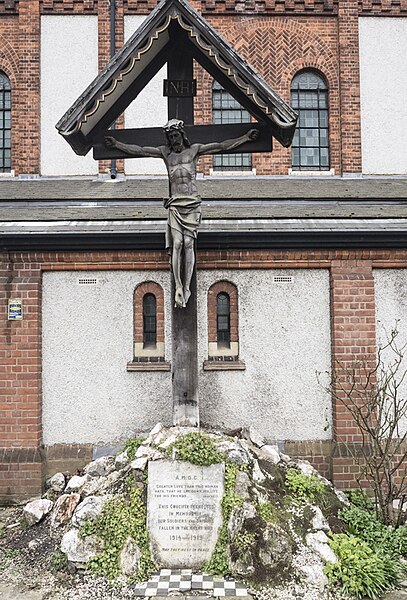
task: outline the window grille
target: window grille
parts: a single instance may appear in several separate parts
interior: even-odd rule
[[[144,347],[149,346],[155,346],[157,341],[157,319],[156,302],[156,298],[153,294],[149,293],[144,295],[143,300],[143,343]]]
[[[213,123],[217,124],[246,123],[251,123],[251,118],[249,112],[242,107],[220,84],[215,81],[213,85],[212,94]],[[213,156],[213,169],[219,171],[243,171],[252,169],[252,161],[250,153],[234,153],[232,154],[218,154]]]
[[[217,295],[217,341],[218,345],[221,345],[226,347],[230,347],[230,299],[228,294],[222,292]]]
[[[299,119],[292,146],[292,169],[297,170],[330,170],[329,139],[328,89],[323,77],[312,71],[306,71],[295,75],[291,85],[291,106],[299,113]]]
[[[4,73],[0,72],[0,172],[11,172],[11,88],[9,79]]]

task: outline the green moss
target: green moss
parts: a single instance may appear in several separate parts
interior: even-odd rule
[[[275,510],[272,504],[268,501],[265,502],[257,505],[257,512],[260,517],[265,521],[269,523],[275,522],[276,518],[275,514]]]
[[[131,579],[138,581],[147,579],[155,567],[150,554],[148,536],[146,528],[146,512],[142,497],[142,489],[132,487],[128,501],[123,497],[116,498],[108,502],[105,506],[100,517],[84,524],[80,529],[80,536],[96,535],[104,541],[104,550],[88,561],[87,566],[92,573],[114,579],[119,575],[119,556],[128,537],[132,538],[137,544],[141,552],[139,572]]]
[[[248,531],[241,531],[234,537],[233,542],[234,547],[238,551],[239,555],[243,555],[248,552],[252,549],[255,543],[256,539],[256,535]]]
[[[68,560],[67,555],[60,550],[61,549],[57,549],[50,555],[50,564],[51,570],[55,572],[63,571],[67,568]]]
[[[218,463],[224,462],[224,456],[216,447],[213,441],[207,436],[197,432],[192,432],[187,434],[169,446],[167,450],[167,455],[171,456],[173,450],[176,449],[176,454],[178,459],[189,462],[196,465],[203,466],[207,466]]]
[[[219,530],[217,542],[213,553],[210,559],[204,566],[204,571],[217,575],[226,575],[229,571],[229,563],[226,549],[228,544],[228,524],[233,508],[243,504],[243,499],[235,494],[235,489],[238,467],[234,464],[225,464],[225,482],[224,493],[221,504],[222,512],[222,525]]]
[[[137,451],[144,441],[144,438],[139,438],[135,437],[137,438],[132,438],[126,441],[125,445],[121,451],[122,452],[126,451],[130,461],[134,460]]]

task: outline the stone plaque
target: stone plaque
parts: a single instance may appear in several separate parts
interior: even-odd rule
[[[172,568],[200,568],[210,558],[216,544],[218,531],[222,523],[221,504],[224,488],[224,463],[203,467],[199,467],[183,461],[162,460],[160,461],[150,461],[148,471],[148,495],[147,524],[153,558],[158,566]]]

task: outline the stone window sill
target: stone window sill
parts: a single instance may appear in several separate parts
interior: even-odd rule
[[[216,356],[204,361],[203,366],[203,371],[242,371],[246,369],[245,363],[236,357],[226,356]]]
[[[171,363],[162,359],[161,357],[150,357],[149,359],[141,360],[137,360],[127,363],[127,372],[140,371],[171,371]]]

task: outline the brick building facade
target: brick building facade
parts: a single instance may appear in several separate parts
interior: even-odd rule
[[[198,245],[197,266],[205,294],[199,302],[202,320],[202,380],[203,422],[217,425],[213,394],[229,387],[238,397],[227,399],[220,425],[227,429],[257,410],[269,439],[281,443],[288,454],[306,457],[344,489],[356,484],[352,446],[361,440],[343,405],[331,404],[326,426],[317,417],[309,432],[294,420],[296,398],[287,414],[281,408],[281,423],[275,423],[274,397],[284,404],[283,379],[290,376],[290,369],[273,379],[274,357],[263,363],[262,382],[256,381],[255,368],[263,359],[250,314],[273,315],[271,305],[280,299],[255,292],[258,278],[276,283],[299,274],[311,298],[314,284],[327,305],[314,313],[311,300],[308,307],[313,320],[304,326],[304,337],[311,337],[319,318],[327,320],[315,345],[328,344],[323,357],[310,355],[308,364],[294,357],[302,351],[291,335],[292,370],[356,360],[375,362],[380,316],[388,314],[387,325],[403,315],[407,287],[406,220],[404,204],[407,197],[407,155],[404,128],[407,111],[399,112],[404,76],[384,96],[376,95],[374,109],[367,101],[375,91],[368,52],[377,27],[383,28],[383,36],[401,41],[407,24],[407,0],[271,0],[251,2],[208,0],[191,4],[250,63],[286,102],[290,103],[293,77],[306,71],[320,75],[326,83],[329,109],[329,169],[302,172],[292,168],[292,151],[275,143],[273,154],[253,154],[251,175],[227,180],[212,171],[212,159],[205,156],[198,168],[204,175],[203,197],[209,200]],[[80,163],[56,159],[64,143],[53,130],[56,119],[48,126],[54,100],[44,78],[52,79],[52,51],[59,66],[69,63],[71,56],[55,45],[61,31],[77,32],[79,18],[87,35],[70,43],[83,45],[87,57],[97,48],[95,69],[102,70],[110,56],[110,2],[106,0],[0,0],[0,72],[8,78],[11,91],[11,158],[0,185],[0,299],[1,303],[0,464],[0,500],[7,501],[38,495],[45,477],[59,470],[75,470],[91,459],[98,447],[113,447],[135,432],[146,430],[167,407],[164,394],[169,390],[171,357],[167,337],[169,325],[168,260],[163,250],[162,229],[165,219],[159,200],[166,194],[164,179],[149,183],[128,173],[128,161],[117,160],[118,182],[107,182],[108,161],[94,162],[82,173]],[[103,348],[74,379],[75,355],[85,345],[85,357],[93,351],[90,336],[103,326],[103,317],[77,338],[77,348],[60,341],[76,326],[86,330],[87,319],[80,312],[102,294],[77,306],[69,303],[71,276],[85,288],[92,281],[129,291],[124,310],[130,323],[128,360],[122,360],[124,377],[134,378],[122,388],[113,388],[103,401],[113,412],[123,396],[123,412],[130,420],[116,423],[109,439],[97,408],[98,400],[80,397],[81,377],[102,377]],[[128,27],[155,7],[154,1],[116,0],[115,24],[116,50],[122,46]],[[157,353],[152,355],[137,350],[142,344],[142,298],[150,292],[157,299]],[[215,297],[224,292],[230,297],[230,352],[216,352]],[[197,66],[196,123],[212,123],[212,78]],[[65,107],[84,89],[75,87],[81,66],[72,52],[72,68],[57,83],[70,98]],[[283,329],[299,325],[302,299],[286,294],[286,316],[278,315]],[[8,300],[16,298],[23,302],[23,320],[8,320]],[[397,308],[381,296],[387,272],[391,273]],[[72,431],[91,411],[95,422],[75,437],[66,424],[72,421]],[[110,316],[119,297],[111,290],[99,306]],[[318,387],[313,384],[304,393],[305,411],[320,410],[311,403]],[[155,402],[155,387],[159,404],[146,419],[136,412]],[[125,386],[133,386],[138,409],[132,415],[132,399]],[[284,351],[283,332],[269,343]],[[108,347],[108,335],[102,335],[107,352],[119,353],[117,346]],[[385,82],[386,72],[377,69],[377,79]],[[67,298],[65,306],[55,308],[59,297]],[[401,336],[407,337],[407,327],[400,321]],[[125,113],[116,124],[121,128],[128,118]],[[381,168],[381,155],[390,162]],[[379,134],[380,150],[374,145]]]

